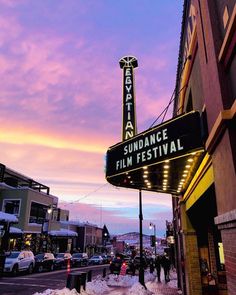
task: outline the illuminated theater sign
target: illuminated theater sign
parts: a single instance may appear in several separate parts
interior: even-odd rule
[[[121,58],[119,62],[121,70],[122,68],[123,70],[123,116],[122,139],[125,140],[131,138],[136,135],[137,131],[136,130],[136,116],[135,112],[134,81],[134,70],[138,65],[137,59],[133,56],[126,56],[122,58]]]
[[[191,112],[172,119],[153,128],[147,130],[125,141],[119,143],[109,148],[107,152],[106,165],[106,177],[107,181],[114,185],[132,188],[172,193],[173,194],[179,194],[184,191],[186,184],[190,181],[195,170],[198,165],[204,150],[200,112]]]

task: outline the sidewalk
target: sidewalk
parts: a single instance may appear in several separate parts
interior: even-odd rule
[[[163,273],[161,273],[161,282],[157,282],[156,272],[152,273],[146,270],[145,275],[145,282],[146,290],[140,283],[137,275],[133,276],[129,275],[109,275],[105,278],[99,275],[90,282],[86,282],[86,290],[81,289],[81,293],[79,293],[74,289],[71,290],[66,288],[53,290],[49,288],[42,293],[35,292],[34,295],[93,295],[178,295],[182,292],[178,292],[177,285],[177,275],[175,271],[170,271],[170,281],[166,284],[164,280]]]
[[[179,295],[178,290],[177,288],[171,288],[167,285],[169,284],[161,283],[156,283],[156,287],[149,291],[152,292],[149,294],[158,295]],[[112,287],[110,291],[103,294],[116,295],[125,295],[129,294],[130,290],[130,288],[128,287]]]
[[[161,283],[157,282],[157,278],[153,281],[149,281],[145,283],[145,284],[147,288],[146,292],[143,290],[141,290],[142,286],[140,285],[139,287],[135,286],[131,287],[115,286],[109,286],[110,290],[102,294],[111,295],[134,295],[145,294],[152,295],[150,294],[157,295],[179,295],[177,285],[177,276],[175,272],[171,272],[170,275],[170,281],[169,283],[165,283],[163,275],[161,275]],[[154,274],[155,276],[155,271]]]

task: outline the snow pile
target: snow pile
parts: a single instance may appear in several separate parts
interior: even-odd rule
[[[106,292],[110,291],[110,289],[107,284],[106,281],[102,280],[94,280],[91,282],[86,283],[86,291],[87,293],[84,293],[84,295],[88,293],[90,295],[103,294]]]
[[[153,294],[152,292],[147,289],[145,289],[143,285],[142,285],[138,282],[134,284],[129,291],[128,295],[149,295]]]
[[[68,288],[64,288],[60,290],[56,290],[48,289],[43,292],[44,293],[39,293],[37,292],[32,295],[79,295],[79,294],[75,289],[69,290]],[[87,295],[87,293],[86,293],[82,295]]]
[[[107,285],[110,286],[130,287],[132,286],[139,281],[139,277],[137,276],[125,275],[125,276],[110,274],[107,279]],[[156,277],[155,276],[155,275],[148,272],[145,272],[145,282],[152,281],[154,281]]]
[[[99,294],[97,295],[107,294],[116,295],[120,295],[124,294],[124,288],[129,288],[128,290],[126,289],[125,291],[127,295],[150,295],[152,294],[159,295],[163,294],[163,290],[166,288],[170,289],[172,288],[177,290],[177,286],[176,273],[172,273],[170,277],[171,281],[167,284],[164,283],[164,279],[162,274],[162,283],[157,283],[156,277],[153,273],[145,272],[145,280],[146,290],[139,282],[139,277],[137,276],[126,275],[126,276],[109,274],[106,279],[102,278],[99,276],[91,282],[86,282],[86,290],[85,292],[81,286],[81,293],[78,293],[75,289],[71,290],[65,288],[61,290],[54,290],[48,289],[42,293],[34,293],[34,295],[94,295]]]
[[[107,285],[110,286],[130,287],[135,283],[138,282],[138,277],[136,276],[127,275],[123,276],[119,275],[109,274],[107,280]]]
[[[145,272],[144,276],[145,274],[144,280],[145,278],[145,283],[150,281],[154,281],[156,278],[156,276],[152,273],[148,272]]]

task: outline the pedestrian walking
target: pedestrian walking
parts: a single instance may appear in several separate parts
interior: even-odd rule
[[[170,269],[171,264],[170,259],[167,254],[168,253],[164,253],[164,254],[161,259],[161,264],[164,270],[165,281],[166,283],[170,281],[169,275]]]
[[[158,254],[155,258],[155,267],[156,269],[158,282],[161,282],[160,275],[161,277],[161,256],[159,255]]]

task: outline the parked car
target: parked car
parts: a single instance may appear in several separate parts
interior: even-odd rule
[[[70,253],[59,253],[55,254],[54,268],[55,267],[57,269],[65,268],[69,265],[67,264],[71,264],[71,260],[72,256]]]
[[[132,258],[128,258],[127,260],[126,258],[124,262],[126,263],[126,274],[136,275],[135,274],[135,270],[136,272],[134,262]]]
[[[35,270],[39,272],[41,272],[46,269],[52,271],[54,268],[55,258],[53,254],[51,253],[43,253],[35,255]]]
[[[103,264],[103,259],[101,255],[96,255],[92,256],[89,260],[89,264],[92,265],[99,265]]]
[[[109,255],[103,254],[101,255],[103,260],[103,264],[108,264],[110,261],[108,256]]]
[[[108,255],[107,256],[108,263],[110,263],[112,260],[114,256]]]
[[[88,257],[87,253],[76,253],[72,254],[71,262],[72,266],[72,267],[81,266],[83,265],[86,266],[88,265]]]
[[[110,267],[109,267],[111,275],[112,274],[119,274],[121,269],[121,267],[123,263],[125,264],[123,257],[119,256],[116,256],[110,263]]]
[[[30,251],[11,251],[7,256],[5,261],[4,268],[4,272],[11,273],[14,275],[21,271],[27,271],[31,274],[33,271],[35,264],[34,254]]]

